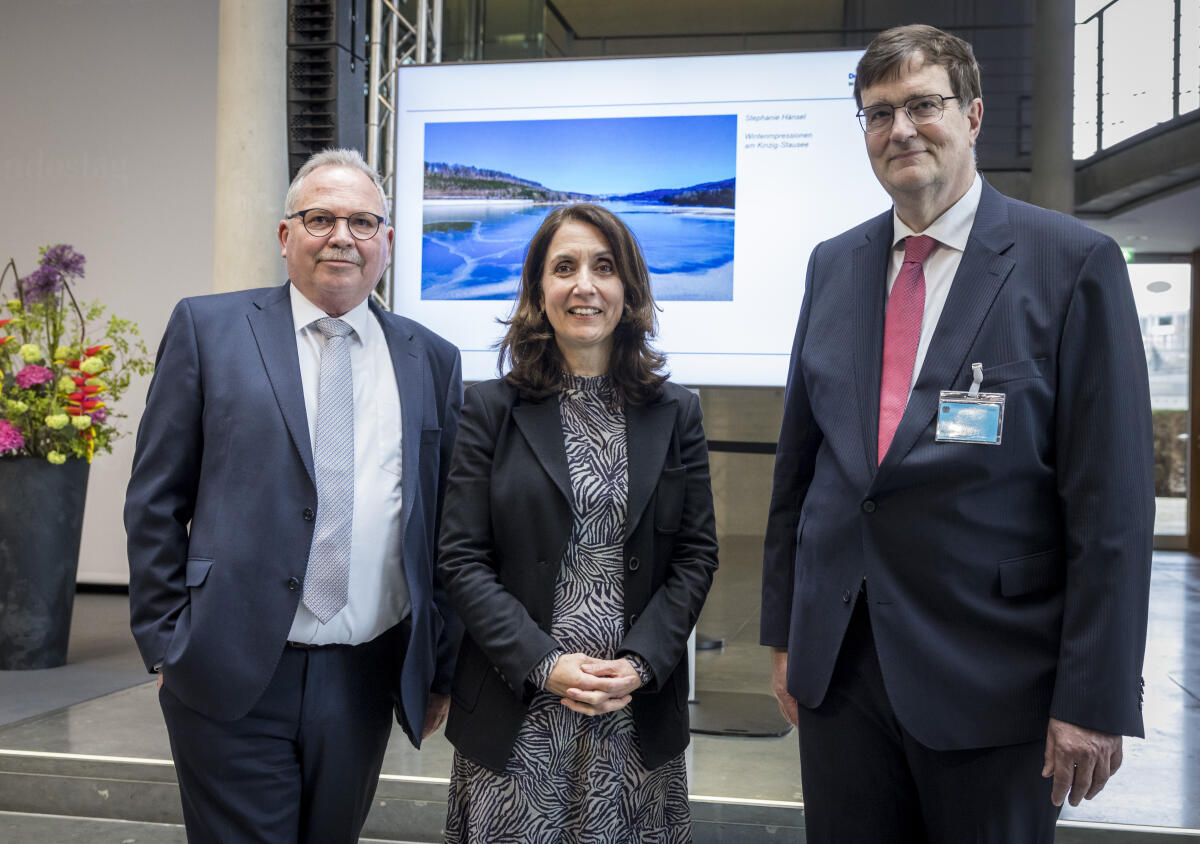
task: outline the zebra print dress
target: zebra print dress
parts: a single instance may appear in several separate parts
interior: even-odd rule
[[[446,841],[454,844],[684,844],[692,839],[683,754],[654,770],[646,770],[642,763],[630,707],[592,718],[563,707],[558,697],[543,690],[534,696],[505,771],[497,774],[455,752],[449,796]],[[614,404],[609,378],[572,376],[559,398],[572,490],[573,533],[557,580],[551,634],[565,653],[578,652],[612,660],[623,637],[623,541],[628,491],[625,411]],[[542,686],[554,664],[552,658],[535,669],[530,680]]]

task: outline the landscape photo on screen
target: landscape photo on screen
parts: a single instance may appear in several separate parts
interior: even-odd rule
[[[471,122],[427,123],[424,128],[424,183],[421,298],[426,300],[513,299],[517,294],[526,246],[548,212],[564,204],[593,201],[617,213],[638,239],[649,269],[654,297],[659,300],[729,301],[733,298],[734,227],[737,115],[704,115]]]

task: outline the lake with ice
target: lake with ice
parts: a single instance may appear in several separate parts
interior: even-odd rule
[[[526,246],[553,205],[514,201],[432,200],[424,204],[422,250],[422,299],[514,299],[517,294]],[[681,206],[653,203],[614,202],[600,203],[618,215],[638,238],[650,273],[653,292],[656,300],[730,301],[733,295],[734,209]]]

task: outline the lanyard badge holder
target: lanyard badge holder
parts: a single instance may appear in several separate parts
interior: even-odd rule
[[[984,444],[1001,444],[1005,397],[1004,393],[979,393],[983,378],[983,363],[972,363],[973,381],[968,392],[940,391],[935,440],[939,442],[950,442]]]

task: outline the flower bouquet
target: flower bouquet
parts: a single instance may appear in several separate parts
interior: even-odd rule
[[[85,258],[68,244],[43,247],[38,268],[22,279],[12,258],[0,274],[0,408],[0,456],[36,456],[60,465],[70,456],[90,462],[95,452],[112,452],[112,442],[119,436],[115,420],[125,417],[111,407],[129,386],[133,374],[150,374],[153,366],[135,323],[105,313],[104,305],[78,302],[71,286],[84,275]],[[10,298],[4,299],[5,284],[11,272],[13,282]]]

